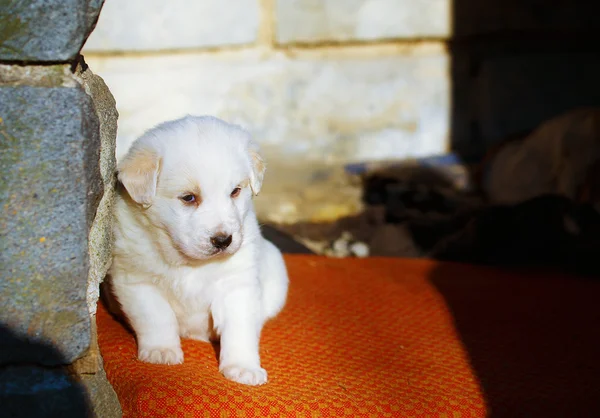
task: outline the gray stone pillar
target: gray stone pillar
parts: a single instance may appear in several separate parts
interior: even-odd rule
[[[106,379],[96,340],[95,315],[99,284],[110,265],[112,240],[111,226],[115,179],[115,162],[114,151],[118,116],[112,95],[100,77],[94,75],[85,65],[78,52],[94,26],[102,5],[103,0],[0,0],[0,203],[2,211],[0,217],[0,403],[3,414],[16,417],[62,417],[79,416],[120,417],[121,410],[115,393]]]

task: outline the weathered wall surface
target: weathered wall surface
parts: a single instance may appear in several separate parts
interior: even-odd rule
[[[91,99],[71,75],[68,66],[60,65],[52,67],[15,67],[2,65],[0,69],[0,105],[2,146],[0,165],[3,175],[1,190],[3,209],[3,236],[0,245],[0,258],[2,266],[3,324],[20,334],[34,336],[51,343],[63,354],[68,363],[84,355],[90,345],[90,319],[86,301],[88,258],[87,237],[102,190],[98,164],[98,124]]]
[[[117,397],[105,378],[95,338],[95,311],[99,285],[110,263],[112,240],[111,232],[117,114],[113,97],[101,79],[81,64],[77,66],[79,49],[94,26],[103,1],[45,1],[5,0],[0,6],[0,170],[2,174],[0,185],[0,360],[0,401],[9,416],[91,416],[116,417],[121,415]]]
[[[448,61],[441,46],[423,45],[418,47],[393,46],[378,48],[378,54],[369,58],[349,55],[349,50],[328,52],[310,51],[295,55],[275,50],[266,57],[260,50],[228,51],[217,53],[187,53],[134,57],[128,56],[108,59],[95,57],[89,60],[116,92],[120,114],[118,153],[120,157],[132,141],[155,121],[178,117],[187,113],[211,113],[249,128],[260,141],[268,157],[319,162],[339,163],[357,160],[429,155],[444,149],[435,138],[444,139],[447,129],[447,95],[445,74]]]
[[[1,0],[0,5],[0,60],[47,62],[59,62],[75,58],[90,32],[93,28],[104,0],[64,0],[60,1],[34,0]]]
[[[512,134],[532,128],[545,120],[578,105],[600,105],[600,88],[597,79],[600,63],[597,46],[600,41],[600,3],[583,0],[558,0],[548,4],[535,0],[242,0],[171,1],[129,1],[107,0],[96,30],[84,47],[89,61],[116,94],[121,120],[117,149],[120,156],[137,136],[155,123],[189,113],[211,113],[248,127],[263,145],[269,166],[262,197],[256,201],[262,219],[286,222],[329,219],[360,210],[359,192],[333,168],[349,162],[427,156],[453,150],[470,159],[478,159],[490,145]],[[332,169],[324,177],[324,166]]]
[[[273,158],[335,163],[353,161],[428,155],[445,151],[448,127],[448,57],[441,42],[413,42],[414,37],[435,37],[448,31],[447,0],[435,0],[424,6],[417,2],[270,1],[240,0],[226,3],[215,0],[200,2],[178,0],[166,10],[162,2],[132,1],[124,9],[117,0],[108,0],[94,32],[85,46],[86,57],[95,70],[105,79],[117,97],[121,116],[118,143],[119,156],[138,135],[155,123],[189,113],[211,113],[249,128]],[[378,43],[391,37],[407,42]],[[295,48],[301,42],[315,43],[312,47]],[[361,46],[354,43],[364,40],[374,41]],[[330,41],[340,41],[341,45],[326,45]],[[432,22],[424,13],[435,17]]]
[[[262,219],[292,222],[301,219],[323,219],[351,213],[360,208],[359,195],[335,173],[328,174],[343,182],[343,191],[337,193],[331,188],[340,182],[316,181],[307,173],[301,182],[291,172],[314,172],[316,166],[336,167],[348,162],[424,156],[446,152],[449,127],[449,62],[443,39],[449,32],[449,0],[415,1],[334,1],[236,0],[231,2],[178,0],[165,5],[160,1],[130,1],[124,6],[117,0],[107,0],[96,29],[84,47],[87,61],[105,80],[117,98],[120,120],[117,153],[119,158],[135,138],[156,123],[188,114],[213,114],[248,128],[263,146],[269,167],[264,188],[257,203]],[[330,196],[328,201],[320,199],[323,195]],[[311,200],[306,196],[321,196]]]
[[[99,286],[107,273],[112,261],[113,232],[112,227],[113,207],[116,195],[116,162],[115,155],[118,113],[115,100],[102,78],[96,75],[88,68],[84,68],[79,64],[76,70],[75,75],[94,104],[94,108],[98,121],[100,150],[95,156],[98,161],[98,170],[99,178],[95,179],[96,184],[101,185],[103,193],[99,200],[95,215],[89,230],[88,240],[89,260],[89,272],[87,294],[86,299],[89,311],[94,316],[96,312],[96,306],[99,296]]]
[[[407,0],[361,0],[357,1],[339,0],[316,1],[312,0],[276,0],[276,41],[281,44],[293,42],[302,43],[329,41],[366,41],[392,39],[431,38],[444,38],[451,35],[451,21],[450,10],[453,0],[427,0],[423,1]]]

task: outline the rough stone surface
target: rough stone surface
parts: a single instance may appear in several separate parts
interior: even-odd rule
[[[28,365],[21,366],[11,366],[0,368],[0,402],[2,406],[1,416],[15,418],[44,417],[58,418],[63,417],[90,417],[92,412],[87,395],[82,387],[81,383],[67,373],[64,369],[56,368],[47,369]]]
[[[29,61],[50,61],[55,62],[66,61],[75,57],[93,28],[102,7],[103,0],[0,0],[0,60]]]
[[[54,346],[22,336],[0,323],[0,402],[2,410],[0,414],[4,417],[85,417],[92,411],[87,394],[80,381],[64,367],[43,367],[39,363],[54,364],[62,364],[66,362],[64,356]]]
[[[107,0],[103,9],[97,26],[85,45],[84,52],[97,51],[157,50],[223,46],[253,43],[257,39],[260,15],[259,0],[202,0],[171,0],[167,2],[160,0]],[[132,24],[132,22],[143,22],[143,24]]]
[[[276,38],[279,43],[296,43],[332,41],[363,41],[383,39],[402,38],[447,37],[451,29],[451,9],[452,1],[447,0],[286,0],[276,0]]]
[[[44,67],[36,66],[6,65],[0,64],[0,85],[16,87],[21,86],[29,86],[53,88],[57,86],[68,87],[73,87],[77,86],[76,79],[72,78],[68,67],[64,65],[53,65]]]
[[[352,50],[303,51],[292,55],[277,52],[266,58],[258,51],[231,52],[216,54],[178,54],[155,57],[88,57],[88,63],[106,82],[115,96],[119,98],[117,106],[121,115],[117,145],[117,160],[127,150],[131,142],[154,124],[188,114],[212,114],[248,128],[258,140],[271,163],[284,159],[314,161],[329,163],[425,156],[445,152],[448,131],[449,80],[447,75],[448,59],[441,43],[421,46],[378,48],[374,51]]]
[[[89,233],[89,261],[90,265],[87,296],[87,301],[90,314],[95,315],[97,303],[99,296],[99,286],[106,274],[112,261],[113,234],[112,230],[113,208],[115,199],[116,171],[115,149],[116,143],[118,114],[115,100],[102,78],[96,75],[88,68],[83,69],[79,64],[76,74],[79,78],[86,92],[92,98],[99,122],[100,136],[100,169],[103,187],[103,194],[97,209],[95,218]]]
[[[90,402],[90,406],[93,416],[100,418],[120,418],[122,415],[122,410],[115,392],[113,388],[108,381],[103,368],[100,368],[96,374],[84,374],[79,376],[81,382],[85,389]]]
[[[118,114],[115,100],[102,78],[94,74],[90,68],[82,60],[77,67],[75,75],[93,101],[96,114],[99,121],[100,149],[100,171],[103,187],[103,194],[98,206],[94,220],[90,229],[88,238],[89,246],[89,272],[87,292],[87,302],[92,324],[90,349],[85,357],[79,360],[74,365],[89,398],[93,415],[100,418],[117,418],[122,416],[122,412],[117,396],[112,387],[108,382],[103,367],[96,336],[95,316],[99,294],[99,287],[105,276],[112,261],[113,235],[113,210],[115,198],[116,174],[115,152]]]
[[[102,180],[100,175],[98,121],[92,100],[69,72],[67,66],[49,67],[30,67],[22,73],[34,74],[25,86],[27,78],[23,78],[18,85],[10,81],[0,83],[0,168],[2,175],[0,186],[0,203],[2,207],[0,218],[0,262],[2,266],[0,281],[0,322],[25,340],[51,345],[61,353],[66,364],[81,356],[88,350],[90,342],[90,317],[86,299],[88,271],[88,235],[102,191]],[[14,75],[14,69],[1,66],[0,74],[7,72]],[[53,359],[36,359],[42,363],[52,363]],[[5,347],[7,353],[14,352],[13,347]],[[36,84],[36,80],[47,80],[41,85]],[[0,75],[1,80],[11,79]]]

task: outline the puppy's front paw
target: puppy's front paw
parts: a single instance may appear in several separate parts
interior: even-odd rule
[[[139,360],[150,363],[157,364],[164,364],[171,365],[183,363],[183,352],[180,347],[150,347],[146,348],[139,348],[138,355]]]
[[[235,365],[232,365],[221,368],[221,373],[228,379],[236,382],[242,384],[255,386],[265,384],[267,381],[267,374],[266,370],[260,367],[251,367],[251,368]]]

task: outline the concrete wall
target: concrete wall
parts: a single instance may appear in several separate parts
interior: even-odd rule
[[[114,91],[121,116],[118,145],[120,155],[126,145],[156,122],[190,113],[211,113],[250,128],[272,156],[321,162],[341,162],[428,155],[445,151],[448,131],[448,59],[442,41],[416,42],[421,38],[441,38],[449,31],[448,0],[409,1],[281,0],[276,1],[238,0],[224,2],[219,0],[129,1],[107,0],[97,27],[83,48],[86,58]]]

